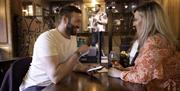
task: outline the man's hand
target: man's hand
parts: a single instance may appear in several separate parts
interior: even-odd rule
[[[86,73],[88,69],[92,68],[91,67],[90,65],[83,64],[79,62],[79,64],[78,64],[74,67],[74,71],[78,72],[82,72]]]
[[[77,51],[81,53],[82,54],[86,53],[89,49],[89,46],[87,45],[84,45],[80,46],[80,47]]]

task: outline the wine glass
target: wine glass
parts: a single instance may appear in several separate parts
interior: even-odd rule
[[[116,65],[119,64],[119,56],[115,51],[111,51],[109,55],[109,60],[112,65]]]

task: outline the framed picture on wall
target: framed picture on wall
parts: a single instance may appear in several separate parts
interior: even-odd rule
[[[43,22],[43,16],[42,18],[43,14],[42,16],[43,12],[42,7],[39,5],[35,5],[35,9],[34,16],[37,16],[37,19],[41,22]]]

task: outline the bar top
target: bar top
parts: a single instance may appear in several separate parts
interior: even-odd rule
[[[48,86],[41,91],[135,91],[134,89],[136,89],[136,91],[145,91],[146,90],[144,85],[131,83],[123,81],[120,79],[114,78],[107,76],[107,73],[103,73],[97,74],[93,76],[90,76],[84,73],[78,73],[74,72],[72,73],[62,81],[58,84],[53,84],[49,86]]]
[[[13,57],[11,58],[4,58],[0,59],[0,62],[4,62],[17,60],[24,58],[26,57]]]

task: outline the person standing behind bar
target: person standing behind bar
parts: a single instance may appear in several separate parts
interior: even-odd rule
[[[90,25],[92,26],[92,46],[95,46],[98,41],[97,42],[98,38],[98,32],[105,32],[105,28],[108,21],[107,16],[107,14],[106,13],[102,11],[101,6],[100,4],[96,4],[95,6],[95,10],[94,15],[93,13],[91,17],[89,17],[93,20],[90,21]],[[101,41],[103,41],[103,36],[102,34],[100,42]]]
[[[134,10],[134,20],[133,25],[136,27],[139,44],[139,52],[136,59],[135,60],[135,65],[131,67],[127,68],[123,68],[120,64],[115,66],[109,70],[108,74],[113,77],[121,78],[122,80],[141,84],[146,84],[147,90],[148,91],[176,91],[176,86],[178,82],[176,82],[178,78],[177,73],[178,62],[180,58],[180,54],[177,51],[178,45],[177,41],[174,36],[171,29],[170,30],[170,25],[165,14],[165,13],[162,8],[157,2],[153,1],[149,2],[147,2],[142,5],[141,5]]]
[[[81,10],[80,10],[74,6],[64,6],[60,11],[56,18],[56,23],[57,27],[56,28],[49,31],[47,31],[41,34],[36,41],[34,46],[32,63],[20,87],[20,91],[41,91],[41,89],[53,83],[56,84],[58,83],[71,72],[74,70],[85,71],[86,71],[87,67],[80,65],[79,61],[78,61],[81,54],[86,52],[89,48],[87,45],[82,45],[78,50],[77,48],[77,44],[76,37],[71,35],[77,34],[76,33],[81,24]]]

